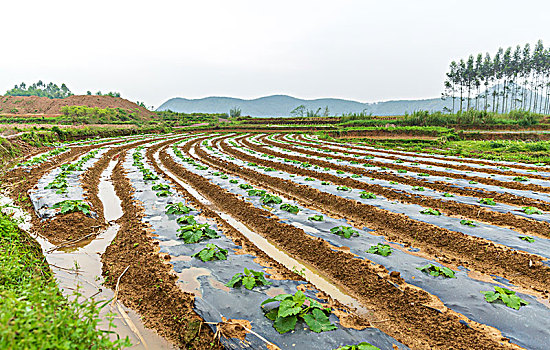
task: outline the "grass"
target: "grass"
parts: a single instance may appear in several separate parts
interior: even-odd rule
[[[78,348],[101,349],[119,349],[130,345],[128,339],[113,341],[109,340],[109,331],[98,330],[100,303],[80,298],[77,292],[71,301],[62,295],[36,241],[23,232],[4,214],[0,214],[0,349],[35,349],[39,348],[58,349],[74,349]]]

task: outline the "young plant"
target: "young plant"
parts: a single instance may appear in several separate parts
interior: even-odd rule
[[[322,185],[330,185],[331,183],[326,181],[322,181],[321,184]]]
[[[427,273],[435,277],[440,276],[440,275],[447,278],[456,278],[453,270],[450,269],[446,267],[441,266],[437,266],[433,264],[428,264],[426,265],[417,269],[425,273]]]
[[[528,305],[529,303],[517,296],[515,292],[503,287],[494,286],[495,291],[481,291],[482,295],[483,293],[486,301],[491,303],[496,301],[500,299],[505,305],[509,307],[514,309],[519,310],[520,307],[524,305]]]
[[[239,181],[235,179],[232,179],[228,181],[233,184],[237,184],[238,182]]]
[[[371,192],[363,191],[360,193],[360,197],[364,199],[375,199],[377,198],[375,194]]]
[[[537,214],[540,215],[544,213],[539,209],[535,207],[529,206],[527,207],[523,207],[522,210],[525,213],[529,215]]]
[[[429,174],[425,173],[419,173],[418,176],[426,177],[431,176]]]
[[[443,194],[444,197],[454,197],[454,195],[446,192],[446,193]]]
[[[348,345],[340,347],[334,350],[379,350],[381,349],[377,347],[366,342],[362,342],[354,345]]]
[[[215,230],[211,229],[208,224],[194,224],[190,225],[183,226],[178,229],[178,237],[182,238],[186,244],[197,243],[203,240],[211,239],[219,237]]]
[[[205,262],[215,260],[227,260],[227,250],[223,249],[216,245],[208,243],[205,248],[196,253],[191,256],[196,257]]]
[[[479,200],[479,203],[487,205],[494,205],[492,206],[496,205],[496,203],[493,198],[483,198]]]
[[[337,186],[337,190],[342,191],[351,191],[351,188],[350,188],[346,186]]]
[[[308,217],[308,220],[312,221],[316,221],[320,222],[325,220],[324,219],[323,215],[316,214],[318,215],[315,215]]]
[[[520,239],[526,241],[530,243],[534,243],[535,241],[535,239],[533,237],[529,236],[518,236]]]
[[[191,225],[196,224],[196,221],[192,215],[190,215],[186,216],[180,217],[176,220],[178,224],[183,225]]]
[[[288,212],[293,214],[297,214],[300,210],[296,205],[293,205],[286,203],[280,205],[280,209]]]
[[[222,172],[217,171],[219,172],[214,172],[213,175],[216,176],[220,176],[224,175],[224,173]]]
[[[166,190],[162,190],[156,193],[157,198],[158,197],[165,197],[170,196],[173,194],[170,191]]]
[[[332,234],[336,234],[348,239],[352,237],[353,236],[359,236],[358,232],[354,230],[350,227],[342,226],[336,226],[338,227],[334,227],[330,230]]]
[[[361,178],[361,175],[356,174],[352,174],[351,177],[354,178]]]
[[[170,188],[170,186],[165,184],[156,184],[152,186],[152,190],[156,191],[169,190]]]
[[[282,203],[282,199],[279,197],[278,196],[267,193],[266,193],[262,195],[261,198],[263,204],[269,204],[273,203],[274,204],[278,204]]]
[[[260,196],[260,197],[266,194],[266,191],[264,190],[259,190],[254,189],[250,190],[246,193],[250,196]]]
[[[315,181],[315,179],[308,177],[307,177],[303,180],[308,181]]]
[[[318,333],[333,330],[337,328],[334,324],[330,323],[329,316],[332,310],[329,308],[324,308],[317,301],[305,296],[302,291],[297,291],[294,295],[288,294],[280,294],[275,297],[265,300],[261,305],[273,302],[280,302],[278,306],[272,309],[265,314],[266,317],[274,322],[273,326],[281,334],[294,330],[298,319],[302,319],[312,331]]]
[[[228,179],[228,176],[224,174],[225,175],[221,175],[220,178],[226,180],[224,179]]]
[[[369,248],[366,252],[368,253],[375,254],[383,256],[389,256],[392,252],[392,248],[387,244],[378,243],[377,245],[374,245]]]
[[[472,227],[476,227],[477,225],[474,221],[470,220],[462,219],[460,222],[460,224]]]
[[[255,286],[265,286],[273,283],[267,281],[264,276],[264,272],[251,270],[244,268],[244,273],[239,273],[235,274],[232,278],[225,286],[232,288],[236,288],[240,285],[251,291]]]
[[[253,185],[247,184],[241,184],[240,183],[239,188],[246,190],[254,188],[251,186]]]
[[[398,173],[407,173],[407,170],[402,169],[398,169],[397,172]]]
[[[440,216],[441,214],[440,210],[428,208],[421,211],[420,212],[421,214],[430,215]]]
[[[189,207],[185,206],[183,202],[179,202],[177,203],[169,204],[165,207],[167,216],[168,215],[181,215],[189,213],[192,209]]]
[[[471,180],[470,179],[469,184],[477,184],[479,183],[473,180]]]
[[[526,177],[522,176],[517,176],[513,178],[513,181],[520,182],[526,182],[530,180]]]
[[[424,187],[420,186],[413,186],[412,189],[416,191],[425,191]]]
[[[51,207],[54,209],[60,209],[60,214],[64,214],[76,212],[81,212],[86,215],[91,214],[91,208],[89,204],[85,203],[81,200],[65,200],[60,202],[56,203]]]

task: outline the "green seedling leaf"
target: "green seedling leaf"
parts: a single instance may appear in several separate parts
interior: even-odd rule
[[[425,191],[425,188],[421,186],[413,186],[412,189],[416,191]]]
[[[377,198],[375,194],[371,192],[363,191],[360,194],[360,198],[367,199],[375,199]]]
[[[238,186],[242,189],[246,190],[254,188],[251,186],[253,185],[247,184],[241,184]]]
[[[165,207],[167,216],[168,215],[181,215],[189,213],[192,209],[189,207],[185,206],[183,202],[179,202],[177,203],[169,204]]]
[[[296,205],[293,205],[286,203],[280,205],[280,209],[291,213],[293,214],[297,214],[300,210]]]
[[[446,193],[443,194],[444,197],[454,197],[454,195],[446,192]]]
[[[526,177],[522,176],[517,176],[513,178],[513,181],[520,182],[526,182],[530,180]]]
[[[535,241],[535,239],[533,237],[529,236],[518,236],[520,239],[526,241],[530,243],[534,243]]]
[[[493,198],[483,198],[479,200],[479,203],[487,205],[494,205],[492,206],[496,205],[496,203]]]
[[[543,214],[543,211],[535,207],[529,206],[527,207],[523,207],[522,210],[525,213],[529,215],[533,215],[535,214],[539,215]]]
[[[366,342],[362,342],[355,345],[348,345],[340,347],[334,350],[379,350],[381,349],[377,347]]]
[[[470,220],[463,219],[459,222],[463,225],[466,225],[472,227],[476,227],[477,225],[474,221]]]
[[[351,191],[351,188],[350,188],[346,186],[337,186],[337,190],[342,191]]]
[[[156,185],[152,186],[152,190],[157,191],[165,190],[169,190],[170,188],[170,186],[165,184],[154,184]]]
[[[505,305],[509,307],[514,309],[519,310],[520,306],[529,305],[529,303],[517,296],[515,292],[510,290],[506,288],[495,286],[495,291],[481,291],[482,294],[484,294],[486,301],[491,303],[496,301],[500,299]]]
[[[267,193],[266,193],[262,195],[261,198],[263,204],[269,204],[273,203],[274,204],[278,204],[282,203],[282,199],[279,197],[278,196]]]
[[[178,229],[178,237],[182,238],[186,244],[197,243],[203,240],[211,239],[215,238],[219,238],[215,230],[211,229],[208,224],[193,224],[184,226]]]
[[[227,250],[223,249],[218,246],[214,244],[208,243],[205,248],[194,254],[191,256],[198,258],[204,262],[215,260],[227,260]]]
[[[430,215],[440,216],[441,214],[440,210],[428,208],[421,211],[420,212],[421,214]]]
[[[60,202],[56,203],[51,207],[54,209],[60,209],[60,214],[66,214],[76,212],[81,212],[86,215],[91,214],[91,208],[89,204],[85,203],[81,200],[65,200]]]
[[[352,237],[353,236],[359,236],[358,232],[353,229],[354,228],[343,226],[337,226],[339,227],[334,227],[330,230],[332,234],[336,234],[348,239]]]
[[[324,219],[323,215],[315,215],[308,217],[308,220],[312,221],[316,221],[321,222],[319,221],[324,221]]]
[[[442,276],[448,278],[456,278],[453,270],[450,269],[446,267],[443,267],[437,266],[433,264],[428,264],[426,265],[417,269],[425,273],[427,273],[435,277],[440,276]]]
[[[374,245],[369,248],[366,252],[368,253],[375,254],[383,256],[389,256],[392,252],[392,248],[387,244],[378,243],[377,245]]]
[[[191,225],[196,224],[196,221],[192,215],[188,215],[190,216],[186,216],[180,217],[176,220],[178,224],[183,225]]]

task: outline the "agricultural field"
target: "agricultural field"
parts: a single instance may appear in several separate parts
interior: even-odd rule
[[[79,334],[83,348],[270,349],[548,349],[550,338],[550,166],[543,161],[546,141],[514,141],[515,150],[507,142],[451,140],[456,131],[439,127],[401,127],[402,139],[368,139],[369,126],[355,137],[331,131],[307,132],[297,127],[311,122],[331,128],[337,123],[332,118],[315,121],[295,120],[275,131],[238,121],[224,126],[61,142],[36,146],[11,161],[1,172],[0,256],[2,275],[0,315],[13,315],[0,322],[0,344],[6,348],[27,348],[38,342],[55,348]],[[13,257],[21,255],[30,260],[15,263]],[[434,141],[416,137],[431,134]],[[63,327],[44,327],[58,321]],[[61,319],[50,318],[62,309]],[[487,152],[478,155],[475,150],[485,147]]]

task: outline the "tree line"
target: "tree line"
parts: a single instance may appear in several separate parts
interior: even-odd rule
[[[40,79],[38,82],[28,86],[23,82],[19,85],[15,85],[13,89],[8,90],[5,95],[10,96],[34,96],[47,97],[52,99],[57,98],[65,98],[74,95],[64,83],[59,87],[58,85],[51,82],[45,85]]]
[[[533,48],[528,43],[522,47],[518,44],[515,48],[509,47],[505,49],[501,48],[493,55],[480,53],[476,56],[470,55],[466,60],[452,61],[447,72],[442,99],[452,99],[452,108],[446,108],[447,111],[453,113],[474,110],[497,113],[506,113],[513,110],[521,110],[535,113],[550,114],[550,49],[545,47],[540,39]]]

